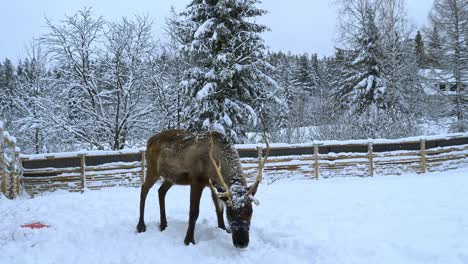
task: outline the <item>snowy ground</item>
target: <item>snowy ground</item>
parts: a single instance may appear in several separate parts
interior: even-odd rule
[[[216,218],[208,190],[205,190],[195,236],[198,245],[186,247],[183,242],[188,220],[188,187],[175,187],[169,191],[167,200],[168,220],[168,229],[162,233],[158,231],[159,214],[155,187],[148,198],[147,219],[148,231],[140,235],[136,231],[139,189],[119,188],[88,192],[84,194],[57,192],[34,198],[11,201],[4,198],[0,198],[0,263],[163,263],[226,263],[392,263],[468,263],[468,167],[448,172],[391,177],[332,179],[317,181],[302,179],[279,180],[270,185],[263,184],[258,194],[261,205],[255,208],[251,231],[251,243],[247,250],[239,250],[233,247],[229,235],[216,228]],[[20,224],[41,221],[52,226],[47,229],[34,230],[21,228]]]

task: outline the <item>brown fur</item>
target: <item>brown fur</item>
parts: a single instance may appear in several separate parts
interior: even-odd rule
[[[146,228],[144,221],[145,200],[149,190],[159,178],[163,176],[164,182],[158,190],[161,222],[160,227],[162,232],[167,226],[165,210],[165,195],[172,185],[191,185],[189,224],[184,244],[194,243],[194,230],[199,211],[199,204],[203,189],[209,185],[209,179],[217,186],[217,175],[209,156],[211,138],[213,138],[214,154],[215,161],[220,162],[223,179],[229,187],[235,185],[239,195],[245,194],[248,189],[245,178],[243,177],[238,154],[223,134],[216,132],[209,132],[197,135],[183,130],[168,130],[155,135],[148,140],[146,156],[147,160],[147,175],[141,190],[140,205],[140,218],[137,227],[138,232],[144,232]],[[251,209],[250,201],[241,202],[242,210],[228,208],[228,221],[232,218],[244,220],[250,225]],[[219,227],[226,230],[223,217],[223,205],[213,189],[212,196],[215,205]],[[250,212],[246,215],[235,213],[238,212]],[[247,234],[247,245],[248,243],[248,232]]]

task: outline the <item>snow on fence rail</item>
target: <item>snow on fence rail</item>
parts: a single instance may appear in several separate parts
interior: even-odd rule
[[[419,137],[394,140],[380,140],[327,141],[308,144],[271,144],[270,157],[265,166],[266,173],[273,177],[287,177],[292,174],[301,173],[305,176],[314,179],[342,176],[357,176],[361,177],[379,175],[398,175],[409,172],[425,173],[429,171],[441,171],[459,167],[468,163],[468,133],[441,136]],[[145,149],[131,149],[119,151],[97,151],[32,155],[23,155],[22,159],[24,170],[24,188],[32,195],[47,191],[62,189],[72,191],[83,191],[87,189],[96,189],[115,186],[140,186],[145,174]],[[265,152],[263,143],[252,145],[236,145],[245,172],[250,175],[254,175]]]
[[[21,193],[22,189],[22,174],[20,154],[20,149],[16,145],[16,139],[10,135],[7,131],[4,131],[3,124],[0,120],[0,193],[11,199],[15,198]]]

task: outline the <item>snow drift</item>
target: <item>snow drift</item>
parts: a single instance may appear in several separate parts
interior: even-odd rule
[[[147,233],[137,234],[135,228],[138,218],[139,188],[116,188],[87,192],[83,194],[58,191],[30,199],[9,200],[0,197],[0,263],[184,263],[202,262],[207,263],[313,263],[468,263],[468,172],[467,167],[446,172],[423,175],[412,174],[396,177],[352,178],[340,178],[317,181],[297,177],[268,184],[268,178],[260,187],[258,195],[261,205],[254,208],[251,232],[251,244],[245,251],[233,248],[230,235],[216,227],[215,211],[207,189],[202,198],[199,219],[197,223],[195,237],[197,245],[185,246],[183,241],[188,222],[189,202],[189,188],[177,186],[170,190],[167,197],[168,229],[162,233],[158,230],[159,216],[156,187],[151,191],[147,201]],[[20,228],[23,224],[38,221],[51,226],[44,229]]]

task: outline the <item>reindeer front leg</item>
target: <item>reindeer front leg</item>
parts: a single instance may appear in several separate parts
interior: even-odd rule
[[[191,243],[195,244],[194,237],[195,224],[199,215],[199,208],[201,196],[204,188],[204,185],[202,185],[198,183],[195,183],[191,185],[190,197],[190,204],[189,223],[188,228],[185,239],[184,241],[185,245],[189,245]]]
[[[168,181],[165,180],[158,190],[158,194],[160,210],[160,230],[163,231],[165,230],[167,226],[167,222],[165,206],[165,197],[167,193],[167,191],[171,188],[173,184]]]

